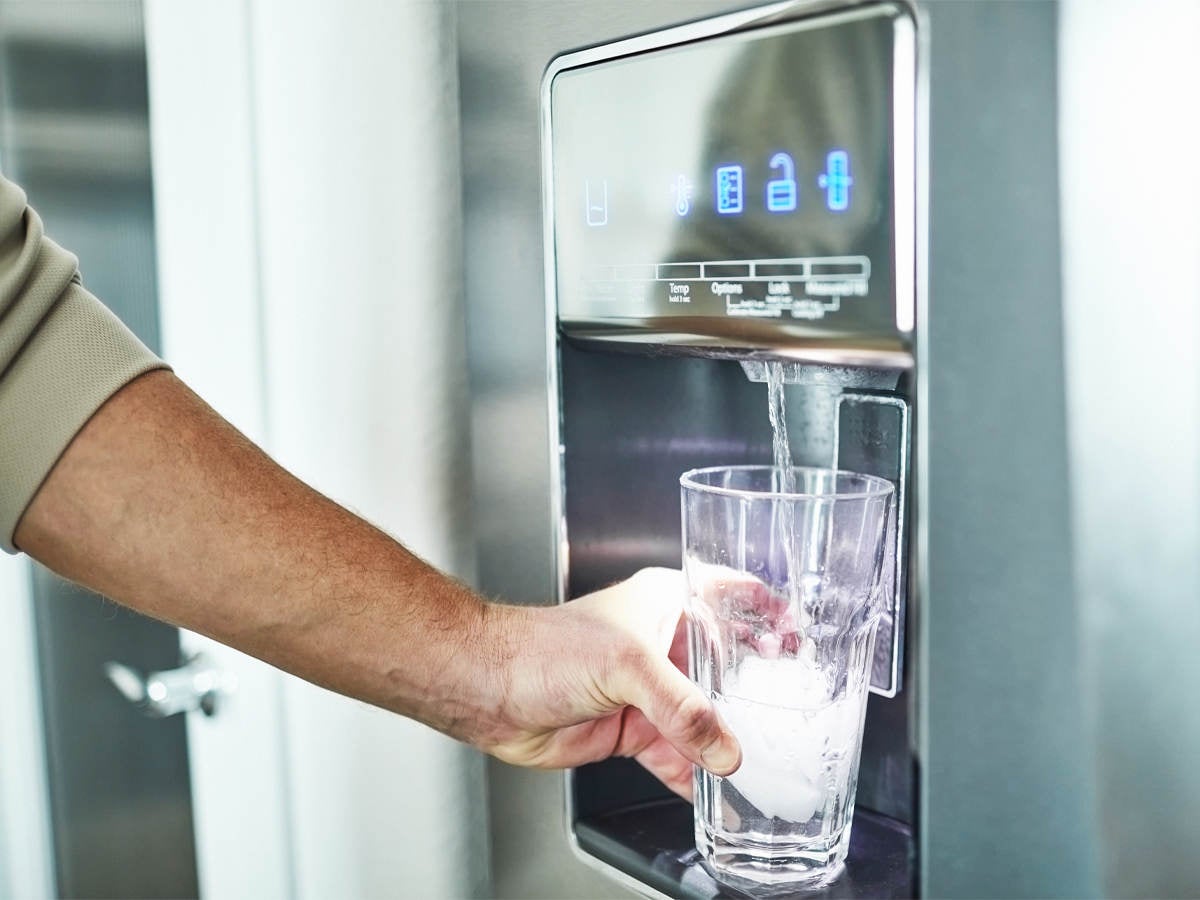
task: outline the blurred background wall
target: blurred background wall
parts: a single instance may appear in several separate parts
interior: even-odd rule
[[[219,408],[311,484],[388,530],[431,562],[469,580],[474,567],[469,502],[469,446],[461,285],[456,66],[452,6],[439,3],[161,3],[28,0],[2,6],[4,172],[27,185],[52,234],[80,254],[86,281],[170,360]],[[241,682],[212,719],[150,721],[115,693],[100,666],[118,650],[78,652],[105,625],[125,642],[117,658],[147,672],[181,663],[179,634],[157,624],[158,650],[146,651],[143,625],[99,598],[74,594],[49,607],[23,561],[6,561],[3,583],[18,626],[29,609],[79,618],[71,635],[43,636],[35,654],[26,620],[9,641],[22,649],[26,673],[7,682],[0,733],[9,739],[0,750],[0,785],[33,784],[3,797],[0,896],[390,896],[410,884],[425,897],[487,894],[486,787],[479,755],[419,725],[311,687],[184,634],[186,651],[218,652]],[[52,763],[44,782],[25,764],[40,757]]]

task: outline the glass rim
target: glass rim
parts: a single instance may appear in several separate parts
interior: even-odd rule
[[[686,471],[678,478],[682,489],[730,497],[743,497],[755,499],[817,500],[862,499],[887,496],[895,491],[895,486],[888,480],[878,476],[848,470],[811,466],[791,466],[793,472],[818,473],[836,476],[849,476],[862,481],[867,488],[842,491],[812,492],[792,492],[739,489],[701,483],[695,480],[697,476],[719,472],[752,471],[775,471],[778,467],[762,464],[702,467]]]

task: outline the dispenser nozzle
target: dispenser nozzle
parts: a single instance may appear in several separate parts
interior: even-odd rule
[[[780,366],[784,383],[789,384],[822,386],[847,389],[895,390],[901,372],[896,369],[830,365],[754,359],[739,361],[748,379],[756,383],[766,383],[768,366]]]

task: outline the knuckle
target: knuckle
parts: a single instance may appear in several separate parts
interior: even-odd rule
[[[647,676],[651,665],[651,661],[644,648],[634,643],[624,641],[615,647],[612,656],[614,668],[627,677],[640,678]]]
[[[661,567],[648,567],[639,570],[629,578],[631,583],[648,592],[653,591],[666,591],[672,589],[680,583],[681,573],[677,570]]]

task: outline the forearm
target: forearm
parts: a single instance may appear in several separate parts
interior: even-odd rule
[[[456,736],[471,738],[460,723],[491,720],[504,686],[485,682],[503,671],[487,654],[505,652],[499,642],[484,638],[490,608],[465,587],[428,566],[386,535],[293,478],[218,416],[168,372],[156,372],[134,381],[109,400],[72,442],[26,512],[15,535],[17,546],[55,571],[142,612],[207,635],[324,686],[413,717]]]
[[[520,608],[490,604],[412,555],[388,536],[292,478],[204,404],[169,372],[144,374],[114,395],[76,436],[37,493],[16,529],[15,545],[55,571],[142,612],[207,635],[318,684],[424,722],[510,762],[544,766],[576,766],[617,754],[636,757],[679,793],[690,794],[692,762],[724,774],[736,767],[740,751],[711,704],[667,657],[679,634],[683,584],[675,570],[646,570],[633,579],[557,608]]]

